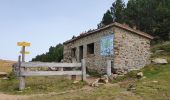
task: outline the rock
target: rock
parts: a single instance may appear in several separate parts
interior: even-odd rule
[[[124,71],[124,75],[126,75],[128,72],[129,71]]]
[[[100,78],[96,79],[91,85],[93,87],[98,87],[100,85],[98,83]]]
[[[103,83],[108,83],[109,81],[109,77],[106,75],[105,75],[101,77],[98,82]]]
[[[151,81],[154,83],[158,83],[158,81]]]
[[[167,64],[169,62],[165,59],[161,58],[157,58],[151,61],[154,63],[157,64]]]
[[[73,84],[75,84],[79,83],[79,81],[74,81]]]
[[[0,77],[6,77],[7,75],[7,73],[5,72],[0,72]]]
[[[1,78],[4,80],[8,80],[10,78],[6,77]]]
[[[155,53],[159,53],[164,52],[164,50],[156,50]]]
[[[132,90],[136,90],[136,88],[134,87],[132,88],[130,89]]]
[[[117,69],[116,68],[115,73],[119,75],[124,75],[128,73],[128,71],[129,70],[125,69],[119,68],[121,69]]]
[[[118,75],[118,77],[123,77],[125,75]]]
[[[113,79],[116,79],[118,76],[118,74],[112,74]]]
[[[146,76],[143,76],[142,79],[146,79]]]
[[[134,84],[129,84],[128,89],[127,87],[127,91],[137,90],[136,89]]]
[[[137,72],[137,78],[142,78],[143,76],[143,72],[139,72],[138,74]]]
[[[95,80],[91,85],[93,87],[97,87],[102,84],[105,84],[109,82],[109,77],[106,75],[102,76],[102,77]]]
[[[90,75],[88,74],[86,74],[86,77],[90,77]]]

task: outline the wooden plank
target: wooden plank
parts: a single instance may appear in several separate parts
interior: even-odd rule
[[[29,51],[25,51],[24,54],[30,54],[30,52]],[[20,51],[21,54],[24,52]]]
[[[28,67],[32,68],[39,67],[65,67],[63,68],[68,67],[81,67],[81,63],[52,63],[38,62],[22,62],[21,65],[21,67],[27,67],[28,69]]]
[[[27,42],[18,42],[17,45],[20,46],[30,46],[31,44]]]
[[[19,70],[19,90],[21,90],[25,89],[25,78],[21,75],[21,71],[25,70],[22,68],[21,67],[21,56],[19,56],[18,60],[19,64],[18,62]]]
[[[82,75],[82,72],[80,71],[24,71],[26,72],[21,72],[21,76],[49,76],[62,75]]]
[[[23,46],[22,49],[22,62],[25,62],[25,53],[24,55],[25,50],[25,46]]]

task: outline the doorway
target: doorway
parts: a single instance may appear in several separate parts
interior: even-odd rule
[[[83,58],[83,46],[79,46],[79,61],[80,63]]]

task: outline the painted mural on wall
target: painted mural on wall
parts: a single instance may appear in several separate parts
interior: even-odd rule
[[[102,37],[100,41],[100,53],[102,56],[106,56],[113,55],[113,47],[114,49],[113,45],[114,35],[108,35],[103,37]]]

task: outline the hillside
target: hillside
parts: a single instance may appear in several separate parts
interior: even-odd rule
[[[11,72],[12,68],[12,64],[17,63],[15,61],[5,60],[0,59],[0,72],[7,72],[7,73]]]

